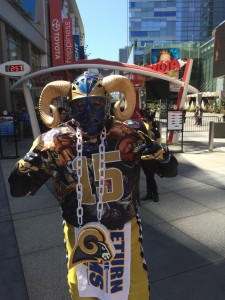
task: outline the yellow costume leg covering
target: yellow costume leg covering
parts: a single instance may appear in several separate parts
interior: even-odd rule
[[[68,281],[70,296],[71,294],[71,299],[74,300],[98,300],[98,298],[92,297],[81,297],[77,296],[79,295],[78,293],[77,284],[72,283]]]
[[[130,283],[130,287],[129,296],[127,300],[135,300],[139,299],[144,300],[150,300],[149,283],[148,276],[147,267],[143,258],[142,239],[142,233],[140,220],[134,217],[131,221],[131,250]],[[68,281],[69,289],[71,296],[71,300],[98,300],[98,298],[94,297],[79,297],[78,287],[76,273],[76,267],[73,267],[68,273]],[[64,233],[67,252],[69,258],[75,243],[75,238],[74,227],[66,223],[65,222],[64,229]],[[100,299],[101,300],[105,299]]]
[[[129,296],[128,300],[138,300],[136,299],[145,300],[150,300],[150,296],[149,281],[148,275],[147,266],[143,257],[142,240],[142,232],[141,223],[140,219],[133,218],[131,222],[131,262],[130,287]]]

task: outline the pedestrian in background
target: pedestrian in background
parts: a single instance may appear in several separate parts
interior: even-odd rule
[[[157,164],[155,160],[153,160],[143,161],[145,160],[141,161],[141,166],[144,173],[146,177],[146,189],[147,191],[145,196],[141,198],[141,201],[145,201],[148,200],[153,199],[154,202],[158,202],[159,200],[157,184],[155,179],[155,175],[157,167]],[[146,115],[148,114],[144,115],[144,120],[145,124],[146,124],[148,137],[157,142],[158,145],[162,144],[161,143],[161,138],[160,133],[157,127],[157,123],[156,123],[153,115]]]
[[[203,109],[201,105],[199,109],[198,123],[199,126],[202,126],[202,121],[203,113]]]
[[[59,124],[63,123],[67,121],[67,113],[66,109],[62,107],[59,107],[57,108],[59,115],[60,120],[59,118]]]
[[[193,125],[198,125],[199,109],[199,108],[197,105],[194,111],[195,124]]]
[[[138,110],[138,114],[136,109],[134,114],[132,116],[130,120],[123,121],[125,122],[123,123],[127,125],[130,127],[139,132],[140,131],[147,135],[150,139],[156,141],[159,146],[161,143],[161,138],[160,133],[157,127],[157,123],[156,123],[154,118],[154,114],[150,114],[145,110]],[[144,173],[146,177],[146,189],[147,191],[145,196],[140,199],[143,201],[153,199],[154,203],[159,201],[157,185],[155,179],[155,175],[157,167],[157,161],[153,160],[144,160],[142,161],[141,162],[141,166]]]

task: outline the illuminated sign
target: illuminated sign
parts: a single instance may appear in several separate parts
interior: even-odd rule
[[[176,60],[180,59],[180,49],[176,48],[168,48],[166,49],[163,48],[159,49],[151,49],[151,61],[153,64],[156,63],[163,61],[174,60],[174,59]]]
[[[0,73],[5,75],[12,76],[22,76],[29,73],[30,71],[30,66],[26,63],[23,61],[17,60],[13,60],[15,61],[9,61],[4,63],[0,65]]]
[[[149,68],[153,70],[158,72],[167,73],[167,74],[171,71],[179,71],[181,67],[181,66],[178,60],[173,59],[173,60],[162,61],[156,64],[144,66],[147,68]]]
[[[173,60],[169,61],[164,61],[154,64],[147,66],[145,67],[149,67],[154,70],[160,72],[167,73],[173,70],[177,70],[176,71],[180,70],[180,65],[178,61],[176,60]]]
[[[22,64],[13,65],[15,64],[9,64],[11,65],[5,65],[5,71],[8,72],[19,72],[24,71],[24,65]]]
[[[214,52],[213,71],[213,78],[216,78],[225,75],[225,70],[224,66],[225,62],[225,22],[224,22],[218,26],[215,30],[214,48]]]
[[[179,75],[178,71],[180,70],[180,66],[178,60],[179,58],[180,60],[180,49],[176,48],[166,48],[162,49],[152,49],[151,52],[151,60],[153,64],[152,69],[156,70],[156,71],[164,73],[170,76],[178,79]]]

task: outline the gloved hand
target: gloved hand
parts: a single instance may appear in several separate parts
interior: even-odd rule
[[[144,133],[139,131],[140,132],[138,132],[145,141],[145,143],[138,147],[134,149],[134,152],[137,153],[141,154],[141,159],[143,160],[156,159],[163,160],[164,149],[156,142],[148,137],[149,136]]]
[[[40,168],[42,164],[42,160],[40,156],[40,155],[36,154],[38,153],[32,152],[28,152],[24,157],[23,159],[24,163],[23,167],[27,168],[32,169],[35,171],[39,169]]]

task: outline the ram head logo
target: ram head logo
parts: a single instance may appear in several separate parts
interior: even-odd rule
[[[111,261],[114,256],[114,247],[108,235],[105,230],[98,226],[89,226],[82,228],[78,235],[77,242],[71,254],[69,262],[69,269],[78,264],[89,261],[99,262],[102,261]]]

